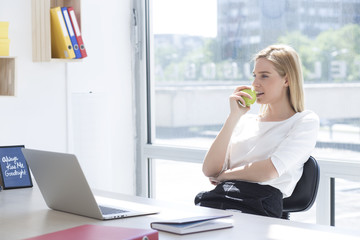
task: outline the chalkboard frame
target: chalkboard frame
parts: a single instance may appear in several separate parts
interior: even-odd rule
[[[24,156],[21,150],[21,149],[25,147],[24,145],[14,145],[12,146],[0,146],[0,176],[1,174],[0,182],[4,190],[6,189],[27,188],[33,187],[32,179],[30,171],[28,165]],[[23,175],[22,174],[21,180],[14,179],[13,175],[10,177],[6,177],[6,170],[5,168],[7,163],[3,162],[3,158],[7,156],[6,154],[10,154],[14,155],[15,153],[18,160],[23,167],[20,167],[27,173]]]

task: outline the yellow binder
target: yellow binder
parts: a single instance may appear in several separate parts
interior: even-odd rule
[[[0,39],[0,56],[9,56],[9,50],[10,40],[8,39]]]
[[[70,59],[75,58],[75,55],[68,33],[63,16],[61,11],[61,7],[50,8],[51,22],[51,41],[52,57],[55,58],[63,58]]]
[[[9,22],[4,22],[0,21],[0,39],[6,39],[8,38],[8,34]]]

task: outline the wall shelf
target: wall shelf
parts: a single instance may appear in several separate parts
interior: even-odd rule
[[[54,61],[59,62],[76,62],[83,61],[80,59],[64,59],[52,58],[51,53],[51,32],[50,13],[50,9],[57,6],[66,7],[73,7],[75,12],[76,17],[81,30],[81,19],[80,0],[32,0],[32,39],[33,61],[36,62],[50,62]]]
[[[15,96],[15,79],[16,75],[15,66],[15,57],[0,56],[0,96]]]

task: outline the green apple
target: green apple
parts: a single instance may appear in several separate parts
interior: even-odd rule
[[[242,90],[242,91],[249,94],[252,98],[252,99],[243,96],[242,98],[243,98],[247,107],[253,104],[254,102],[255,104],[256,98],[256,92],[254,90],[250,89],[246,89]]]

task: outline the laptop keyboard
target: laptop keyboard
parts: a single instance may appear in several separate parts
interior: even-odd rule
[[[114,208],[103,206],[100,205],[99,207],[103,215],[114,214],[116,214],[128,212],[129,211],[125,210]]]

